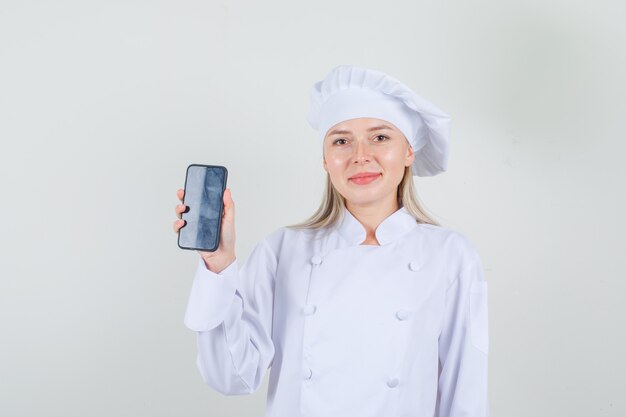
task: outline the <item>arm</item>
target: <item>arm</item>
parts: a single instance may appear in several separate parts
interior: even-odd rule
[[[184,322],[187,327],[197,332],[197,344],[198,350],[197,365],[203,379],[209,386],[226,395],[250,394],[257,390],[274,357],[274,347],[271,336],[275,269],[277,264],[275,255],[264,238],[253,250],[240,272],[236,260],[225,269],[218,274],[207,269],[206,264],[200,258],[187,307]]]
[[[489,417],[487,388],[488,366],[488,329],[487,284],[484,278],[481,260],[477,258],[450,284],[445,297],[445,311],[442,331],[439,340],[440,373],[439,378],[439,401],[436,417]]]

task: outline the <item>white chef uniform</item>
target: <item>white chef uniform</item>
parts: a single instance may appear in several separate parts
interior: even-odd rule
[[[197,365],[204,381],[215,390],[228,395],[253,393],[261,385],[267,369],[271,366],[266,417],[487,417],[488,331],[487,287],[479,254],[463,234],[443,227],[419,223],[402,207],[381,222],[375,232],[379,245],[361,245],[367,234],[360,222],[345,208],[342,221],[331,229],[297,230],[283,227],[266,236],[253,250],[240,270],[236,260],[219,274],[208,271],[201,258],[193,282],[184,322],[197,333],[198,352]]]

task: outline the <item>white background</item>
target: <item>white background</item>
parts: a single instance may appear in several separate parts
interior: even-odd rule
[[[318,135],[306,123],[309,87],[337,64],[361,65],[388,72],[451,115],[453,120],[449,171],[433,178],[417,178],[418,195],[442,225],[464,232],[480,251],[490,289],[490,398],[493,417],[624,416],[625,363],[624,249],[626,93],[626,4],[622,1],[408,1],[385,4],[379,1],[115,1],[0,1],[0,168],[2,221],[0,239],[0,416],[263,416],[267,382],[252,396],[225,397],[204,385],[195,366],[196,337],[182,322],[198,254],[178,249],[172,227],[177,189],[183,186],[185,170],[189,163],[221,164],[229,168],[229,183],[236,206],[239,263],[266,233],[310,216],[321,200],[324,176]]]

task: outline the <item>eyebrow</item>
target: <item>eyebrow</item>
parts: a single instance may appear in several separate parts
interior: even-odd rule
[[[367,129],[367,133],[368,132],[387,129],[388,130],[393,130],[390,126],[386,125],[378,125]],[[328,133],[328,136],[335,134],[348,134],[352,132],[349,130],[343,130],[335,129]]]

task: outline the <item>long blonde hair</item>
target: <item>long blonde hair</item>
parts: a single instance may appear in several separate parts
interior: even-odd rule
[[[327,172],[325,190],[321,204],[315,213],[303,222],[288,226],[286,227],[297,229],[315,229],[334,226],[341,219],[345,206],[345,199],[336,189],[331,182],[329,174]],[[440,226],[440,224],[430,217],[426,212],[420,203],[414,186],[413,177],[411,166],[405,168],[404,175],[397,189],[397,199],[399,207],[405,207],[408,213],[415,218],[417,223],[422,223]]]

